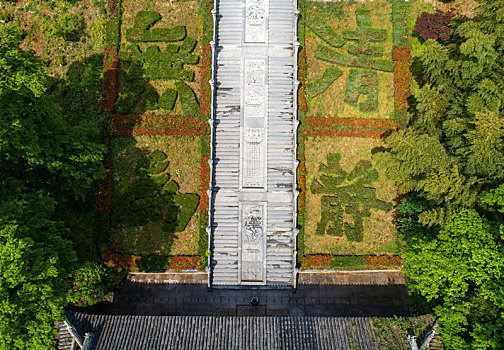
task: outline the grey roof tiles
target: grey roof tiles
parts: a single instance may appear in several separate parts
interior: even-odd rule
[[[406,337],[390,328],[374,331],[372,318],[340,317],[329,318],[317,317],[229,317],[205,316],[140,316],[118,315],[96,315],[67,311],[66,316],[68,321],[82,337],[87,331],[93,333],[92,350],[142,350],[165,349],[272,349],[337,349],[341,350],[356,349],[377,349],[392,348],[404,350],[409,349]],[[412,318],[414,322],[426,327],[433,323],[435,317],[428,315]],[[59,350],[70,349],[68,341],[59,343]],[[60,339],[65,339],[65,327],[61,327]]]

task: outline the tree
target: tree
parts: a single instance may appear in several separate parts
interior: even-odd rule
[[[11,178],[2,180],[0,191],[0,271],[0,349],[52,349],[55,331],[54,322],[61,319],[63,307],[67,304],[67,291],[69,287],[70,268],[76,259],[71,242],[64,238],[68,231],[62,223],[54,220],[55,201],[42,191],[26,194],[19,181]]]
[[[459,209],[451,215],[450,219],[441,231],[433,237],[422,236],[410,239],[410,246],[405,255],[405,271],[410,280],[409,288],[425,296],[428,301],[434,301],[437,305],[434,310],[440,318],[441,334],[447,348],[456,349],[496,349],[504,340],[501,330],[504,325],[504,292],[502,288],[504,277],[504,218],[493,213],[504,210],[502,205],[496,207],[496,203],[504,203],[504,184],[495,190],[483,194],[479,200],[490,210],[482,215],[476,209]]]
[[[396,132],[386,140],[390,152],[376,155],[377,159],[388,169],[388,176],[396,181],[403,193],[414,191],[429,201],[428,208],[418,218],[425,224],[441,226],[454,210],[460,208],[470,208],[475,205],[477,196],[482,191],[504,180],[504,169],[502,165],[504,158],[504,79],[504,10],[504,2],[495,0],[483,1],[478,8],[478,15],[473,19],[457,17],[450,24],[454,31],[450,40],[439,42],[429,39],[419,57],[424,83],[415,95],[415,117],[411,121],[408,130]]]
[[[63,319],[63,307],[77,299],[93,302],[105,293],[100,284],[103,280],[99,279],[91,286],[97,290],[79,294],[70,292],[71,288],[82,283],[81,273],[73,272],[79,267],[73,242],[67,238],[76,236],[74,232],[70,233],[68,222],[81,222],[84,207],[93,202],[95,182],[105,176],[103,159],[106,148],[100,137],[103,128],[104,114],[97,109],[94,97],[67,79],[56,88],[52,86],[41,61],[34,53],[18,48],[24,34],[16,26],[8,24],[0,27],[0,115],[0,349],[53,349],[55,331],[54,322]],[[90,76],[88,70],[81,70],[81,77],[86,78]],[[65,101],[71,94],[85,96]],[[60,214],[70,211],[69,220]],[[95,107],[78,108],[82,106],[86,103]],[[62,100],[65,107],[58,105]]]

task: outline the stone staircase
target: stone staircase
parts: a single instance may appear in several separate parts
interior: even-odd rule
[[[218,0],[216,14],[215,79],[213,121],[213,158],[211,162],[213,172],[211,216],[211,258],[209,279],[212,286],[277,285],[293,286],[295,282],[295,178],[296,102],[295,98],[296,82],[296,57],[297,49],[294,44],[296,32],[295,4],[294,0]]]

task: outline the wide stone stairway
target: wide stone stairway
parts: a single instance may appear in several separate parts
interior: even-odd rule
[[[296,110],[297,78],[296,5],[295,0],[217,0],[216,5],[216,32],[214,46],[215,71],[213,112],[212,117],[212,181],[210,215],[210,265],[209,282],[213,287],[238,286],[295,286],[296,208],[296,135],[297,123]]]

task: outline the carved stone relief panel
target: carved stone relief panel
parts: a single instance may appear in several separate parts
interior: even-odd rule
[[[244,128],[244,133],[243,148],[244,152],[243,156],[242,165],[243,172],[242,173],[243,187],[254,188],[264,188],[264,171],[265,157],[264,129],[260,128]]]
[[[265,233],[264,203],[259,203],[255,204],[243,204],[242,207],[242,228],[241,226],[242,258],[241,265],[242,273],[241,277],[242,281],[255,281],[259,282],[263,280],[263,268]]]
[[[265,93],[266,69],[266,60],[248,59],[245,62],[245,75],[244,79],[245,83],[244,90],[244,117],[257,117],[255,116],[264,117]]]
[[[267,20],[269,0],[246,0],[246,10],[245,33],[245,42],[252,43],[266,43],[268,34],[267,29]]]

